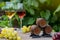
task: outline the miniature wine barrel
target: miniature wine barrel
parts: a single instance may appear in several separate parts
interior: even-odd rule
[[[46,34],[50,34],[52,31],[52,27],[49,25],[47,25],[44,30]]]
[[[47,25],[46,20],[42,18],[37,18],[36,23],[37,25],[43,28],[44,27]]]
[[[32,25],[30,29],[32,34],[39,35],[41,31],[41,29],[36,25]]]

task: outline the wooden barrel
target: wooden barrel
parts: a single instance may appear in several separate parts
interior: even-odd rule
[[[44,27],[47,25],[46,20],[42,18],[37,18],[36,23],[37,25],[43,28]]]
[[[41,29],[36,25],[32,25],[30,29],[32,34],[39,35],[41,31]]]
[[[44,30],[44,31],[46,34],[50,34],[52,31],[52,27],[49,25],[47,25]]]

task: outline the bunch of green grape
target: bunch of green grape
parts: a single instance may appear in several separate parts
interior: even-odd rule
[[[0,34],[0,38],[5,38],[9,40],[21,40],[21,39],[20,35],[19,37],[17,31],[14,30],[14,28],[3,28]]]

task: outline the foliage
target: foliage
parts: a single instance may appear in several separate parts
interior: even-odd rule
[[[56,32],[60,31],[59,27],[60,29],[60,0],[23,0],[23,2],[22,2],[26,11],[26,15],[23,19],[23,25],[30,25],[35,24],[36,19],[40,17],[44,18],[45,20],[46,18],[47,23],[49,23],[55,31],[58,31]],[[16,18],[18,21],[18,25],[20,21],[18,20],[20,20],[16,14],[15,17],[12,18]],[[52,5],[53,5],[53,6],[52,7]]]
[[[57,31],[57,32],[60,31],[59,29],[60,21],[57,20],[60,20],[59,18],[60,18],[60,16],[58,16],[60,13],[59,11],[60,11],[60,5],[58,5],[58,4],[60,4],[58,1],[60,0],[58,0],[58,1],[56,0],[55,1],[54,0],[52,1],[52,0],[50,0],[48,1],[48,0],[39,0],[37,1],[37,0],[25,0],[23,2],[24,3],[24,7],[27,12],[30,13],[30,15],[32,15],[30,16],[31,19],[31,16],[32,16],[32,18],[34,18],[34,20],[32,20],[33,21],[36,20],[36,18],[41,17],[43,18],[46,19],[47,23],[49,23],[53,27],[53,29],[55,29],[55,31]],[[57,6],[54,4],[54,2],[57,4]],[[55,5],[55,6],[51,6],[51,5]],[[55,2],[55,1],[57,1],[58,3]],[[53,7],[52,9],[51,7]],[[53,1],[54,1],[54,2]],[[50,8],[49,7],[50,7]],[[30,20],[30,19],[29,19]],[[29,23],[29,22],[28,23]],[[34,23],[34,22],[33,22]]]
[[[0,26],[3,27],[7,27],[8,26],[9,28],[8,24],[9,20],[8,22],[8,16],[7,18],[4,14],[1,18],[0,16]]]

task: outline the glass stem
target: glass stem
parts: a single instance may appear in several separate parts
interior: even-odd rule
[[[22,28],[22,22],[23,18],[20,18],[20,28]]]
[[[11,19],[9,19],[9,26],[12,27]]]

